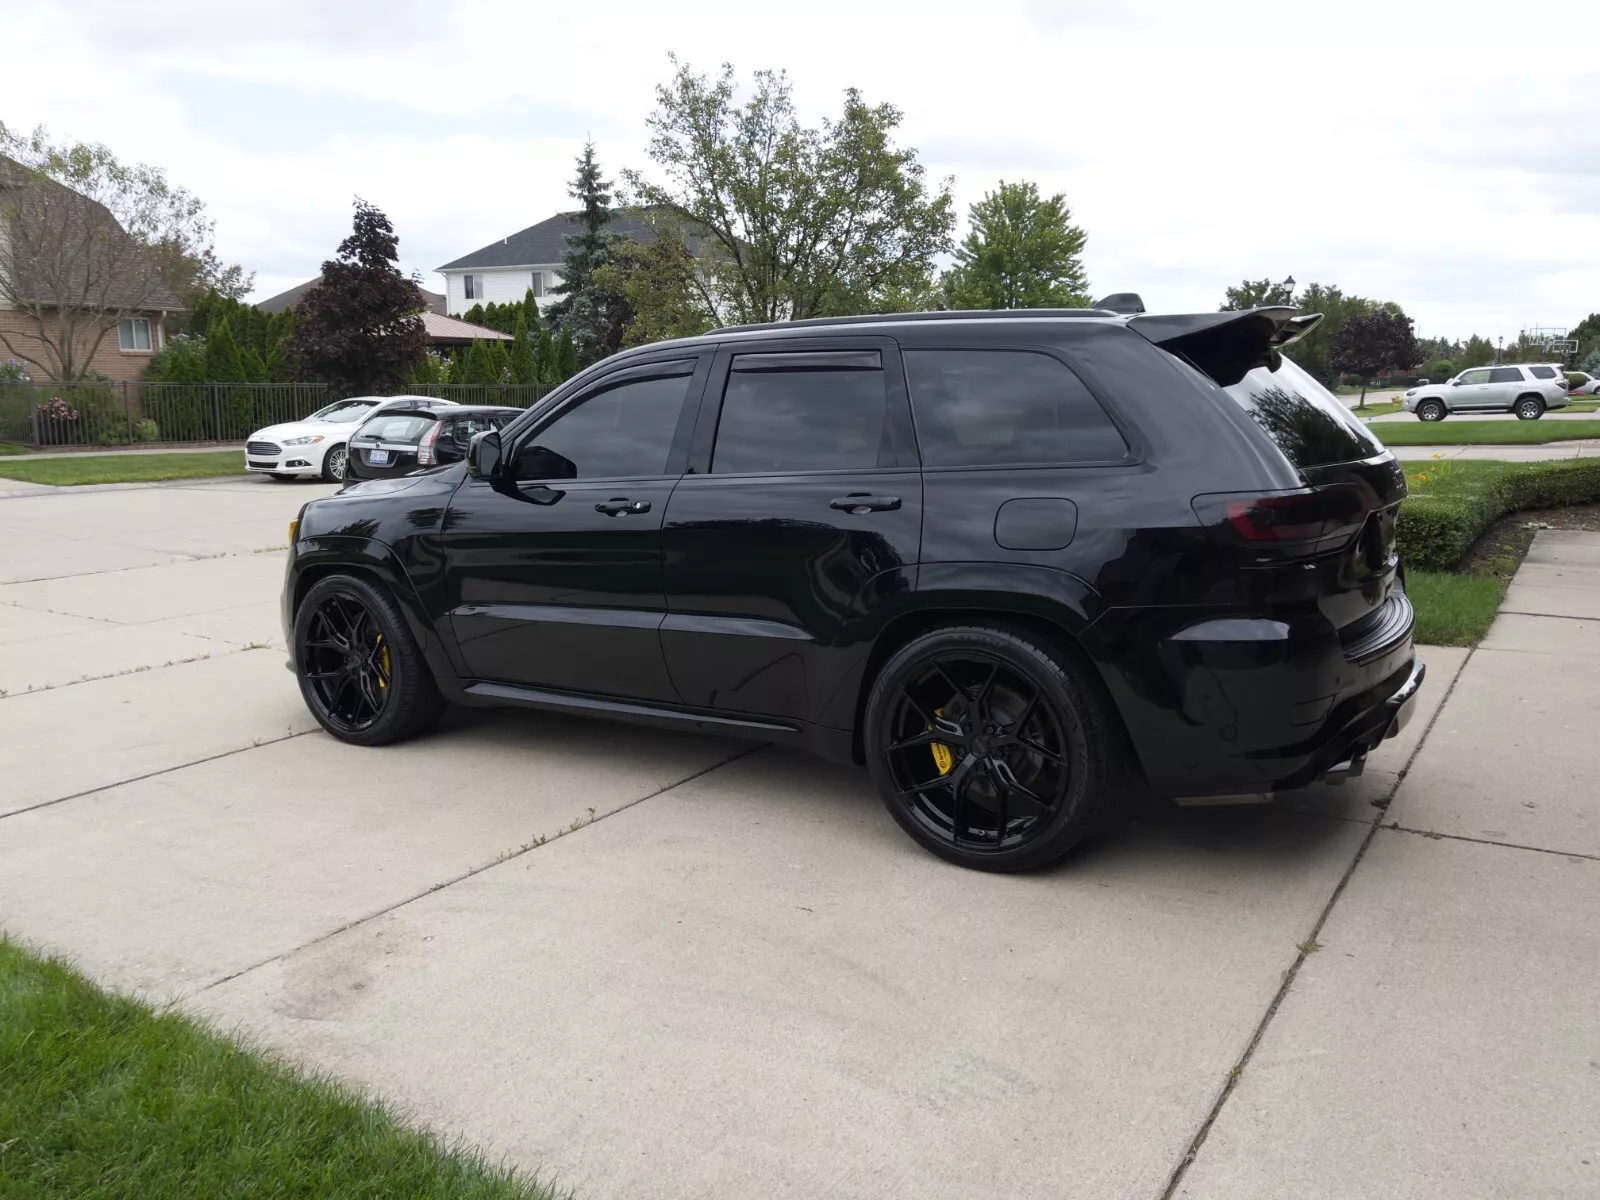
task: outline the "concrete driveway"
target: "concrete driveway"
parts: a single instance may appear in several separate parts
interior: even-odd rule
[[[397,748],[358,751],[315,733],[282,658],[274,608],[286,519],[321,487],[249,482],[38,492],[0,499],[0,730],[0,920],[9,932],[68,954],[104,982],[183,1007],[396,1100],[420,1122],[558,1176],[584,1197],[1528,1196],[1593,1194],[1600,1184],[1600,1043],[1592,983],[1600,966],[1600,821],[1595,806],[1592,678],[1600,665],[1600,549],[1583,535],[1542,534],[1486,646],[1474,652],[1432,648],[1422,713],[1359,780],[1244,809],[1148,807],[1053,871],[1016,878],[963,872],[917,850],[884,813],[862,774],[773,748],[513,712],[455,714],[437,734]]]

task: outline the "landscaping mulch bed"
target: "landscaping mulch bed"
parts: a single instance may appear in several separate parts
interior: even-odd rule
[[[1456,569],[1462,574],[1495,575],[1508,580],[1520,565],[1540,528],[1600,531],[1600,504],[1582,504],[1554,508],[1513,512],[1501,517],[1470,548]]]

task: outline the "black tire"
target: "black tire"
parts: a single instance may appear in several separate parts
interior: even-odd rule
[[[1443,402],[1436,399],[1427,399],[1418,403],[1415,411],[1418,419],[1425,422],[1436,422],[1445,419],[1447,410]]]
[[[1525,396],[1518,399],[1515,410],[1518,420],[1536,420],[1543,416],[1545,409],[1544,401],[1537,397]]]
[[[891,815],[917,843],[948,861],[970,868],[1002,872],[1031,870],[1056,861],[1097,828],[1108,813],[1123,780],[1123,737],[1103,695],[1063,651],[1030,633],[982,625],[941,628],[918,637],[894,654],[880,671],[867,698],[862,741],[871,777]]]
[[[396,602],[386,590],[356,575],[332,575],[317,581],[303,597],[295,617],[291,646],[296,677],[308,708],[327,732],[344,742],[366,746],[384,745],[413,736],[433,726],[444,704],[432,674]]]
[[[348,460],[347,446],[341,444],[329,448],[324,456],[321,473],[322,479],[327,482],[344,482]]]

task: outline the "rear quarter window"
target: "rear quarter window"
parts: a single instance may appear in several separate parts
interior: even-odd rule
[[[1025,350],[907,350],[903,353],[922,461],[925,467],[1112,462],[1125,458],[1129,449],[1116,425],[1074,372],[1061,361],[1045,353]]]
[[[1249,371],[1239,381],[1222,389],[1262,427],[1296,468],[1303,468],[1362,460],[1385,452],[1381,444],[1338,398],[1286,357],[1281,357],[1277,370],[1262,365]]]
[[[1534,378],[1545,380],[1556,378],[1556,371],[1553,367],[1541,366],[1535,366],[1529,369],[1531,374]]]

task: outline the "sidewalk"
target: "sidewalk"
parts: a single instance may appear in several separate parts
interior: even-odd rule
[[[1596,738],[1595,680],[1600,672],[1600,533],[1541,531],[1486,641],[1471,654],[1394,800],[1365,845],[1303,964],[1226,1099],[1177,1195],[1233,1198],[1386,1196],[1505,1197],[1600,1195],[1600,1021],[1596,1020],[1595,981],[1600,975],[1600,742]]]
[[[1429,459],[1437,456],[1448,459],[1528,462],[1600,457],[1600,440],[1589,439],[1551,443],[1542,445],[1418,445],[1385,447],[1399,460]],[[1378,437],[1382,440],[1382,432],[1378,430]]]

